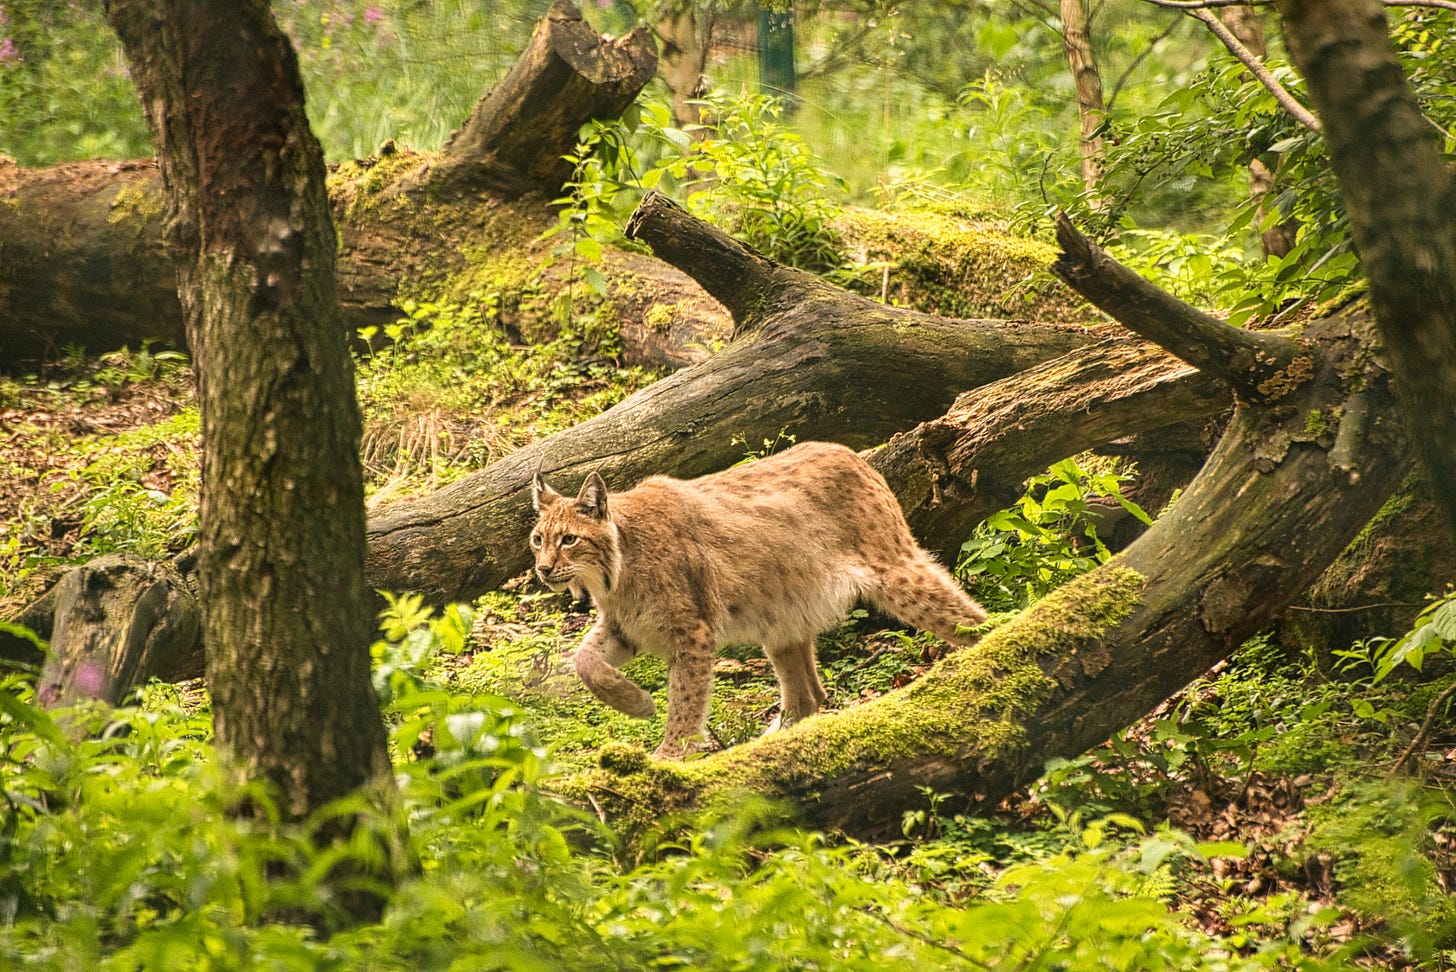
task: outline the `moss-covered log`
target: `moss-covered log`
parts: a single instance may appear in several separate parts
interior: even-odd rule
[[[616,117],[653,76],[657,59],[652,41],[642,30],[617,40],[598,37],[568,0],[557,0],[511,72],[484,97],[441,153],[416,154],[385,145],[375,157],[339,166],[330,181],[333,220],[341,237],[336,269],[344,326],[350,329],[395,321],[399,296],[439,284],[481,255],[515,247],[518,252],[554,218],[548,204],[572,171],[562,157],[575,147],[578,128],[590,119]],[[0,156],[0,367],[55,356],[69,344],[101,351],[152,339],[184,347],[183,317],[171,261],[163,243],[163,192],[154,161],[78,162],[35,171]]]
[[[949,655],[907,689],[840,713],[824,714],[749,744],[683,765],[650,764],[633,754],[608,753],[602,770],[566,784],[626,820],[658,817],[665,808],[696,804],[749,790],[791,801],[807,824],[872,836],[893,830],[904,811],[924,805],[923,787],[978,807],[994,802],[1039,773],[1047,758],[1079,754],[1142,715],[1271,621],[1324,570],[1391,493],[1408,466],[1399,412],[1384,369],[1371,355],[1372,321],[1360,316],[1317,321],[1282,360],[1281,394],[1241,406],[1207,464],[1172,510],[1113,562],[1067,585],[969,649]],[[1073,252],[1061,269],[1075,282],[1080,271],[1096,275],[1101,253],[1087,265]],[[1227,333],[1210,325],[1197,340],[1219,342]],[[1209,348],[1209,359],[1230,360],[1231,349]],[[1168,323],[1136,321],[1151,331]]]

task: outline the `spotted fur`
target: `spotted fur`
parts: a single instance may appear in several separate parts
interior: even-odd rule
[[[668,662],[668,713],[659,758],[682,758],[704,731],[714,659],[723,644],[761,643],[778,679],[782,696],[776,725],[786,725],[819,711],[828,698],[816,668],[815,637],[840,622],[859,598],[902,621],[961,646],[976,640],[963,630],[983,622],[986,613],[913,538],[895,498],[882,477],[849,448],[813,441],[729,470],[687,481],[654,475],[626,492],[609,494],[599,474],[591,473],[574,499],[557,492],[537,474],[532,494],[539,517],[531,536],[537,576],[554,589],[591,594],[599,617],[575,654],[575,671],[603,703],[643,719],[655,713],[653,698],[618,670],[641,651],[662,655]]]

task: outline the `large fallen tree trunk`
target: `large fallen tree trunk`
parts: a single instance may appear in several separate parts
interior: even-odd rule
[[[1120,293],[1130,313],[1119,315],[1130,328],[1199,364],[1234,389],[1242,402],[1210,460],[1171,511],[1114,561],[1067,585],[971,648],[949,655],[908,688],[840,713],[821,715],[760,740],[684,765],[662,765],[614,752],[603,769],[566,785],[624,819],[657,819],[664,810],[751,790],[791,801],[809,825],[874,836],[894,829],[904,811],[923,804],[925,790],[957,796],[971,806],[993,803],[1036,775],[1051,755],[1073,756],[1102,741],[1197,676],[1274,618],[1321,573],[1390,494],[1408,467],[1398,409],[1385,370],[1371,354],[1372,322],[1362,314],[1318,321],[1296,339],[1280,334],[1250,335],[1185,309],[1131,276],[1063,224],[1059,274],[1095,302]]]
[[[563,158],[575,147],[579,127],[590,120],[618,116],[653,76],[657,59],[652,41],[642,29],[618,40],[599,38],[568,0],[556,0],[511,72],[486,95],[441,153],[418,155],[385,146],[377,157],[342,166],[330,185],[335,221],[340,237],[337,271],[345,327],[353,328],[395,321],[400,290],[442,279],[462,266],[468,253],[534,237],[553,219],[547,202],[558,195],[572,168]],[[171,262],[162,242],[163,193],[154,161],[71,163],[46,169],[25,169],[0,155],[0,346],[0,366],[55,355],[68,344],[105,350],[156,338],[180,348],[184,343],[183,319]]]
[[[687,271],[732,313],[740,338],[709,359],[663,379],[593,419],[524,448],[488,468],[420,500],[383,510],[370,521],[368,567],[370,583],[379,588],[418,591],[434,602],[471,598],[496,586],[529,566],[530,480],[539,468],[567,483],[597,469],[617,489],[656,471],[692,476],[723,468],[743,458],[743,441],[753,444],[786,433],[803,439],[823,437],[864,449],[946,411],[959,392],[1001,379],[1090,343],[1093,338],[1081,327],[945,319],[882,305],[849,293],[816,277],[766,259],[657,194],[649,195],[634,214],[628,233],[649,244],[659,257]]]

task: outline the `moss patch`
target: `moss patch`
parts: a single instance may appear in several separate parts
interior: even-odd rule
[[[876,210],[847,210],[836,225],[852,262],[858,266],[846,284],[860,293],[946,317],[1033,319],[1043,321],[1082,321],[1090,317],[1079,298],[1050,275],[1048,268],[1058,254],[1054,246],[1012,233],[1005,222],[982,215],[943,210],[880,211]]]
[[[1046,672],[1075,657],[1084,669],[1101,648],[1100,640],[1135,608],[1144,584],[1140,573],[1111,565],[1072,581],[974,646],[948,655],[908,688],[841,712],[821,714],[786,730],[707,757],[678,764],[652,762],[640,768],[637,762],[614,758],[604,767],[568,780],[564,789],[578,796],[591,795],[628,829],[657,818],[660,812],[723,798],[745,791],[782,795],[810,790],[815,784],[873,772],[903,758],[941,757],[965,765],[984,767],[1016,757],[1025,739],[1025,721],[1055,692],[1057,680]]]
[[[131,224],[140,233],[145,231],[150,224],[161,216],[164,208],[164,197],[160,191],[150,191],[137,185],[125,185],[116,193],[107,216],[107,222],[112,225]]]

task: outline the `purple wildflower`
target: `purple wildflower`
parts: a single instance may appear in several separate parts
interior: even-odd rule
[[[23,60],[12,38],[7,36],[0,40],[0,66],[10,67]]]

